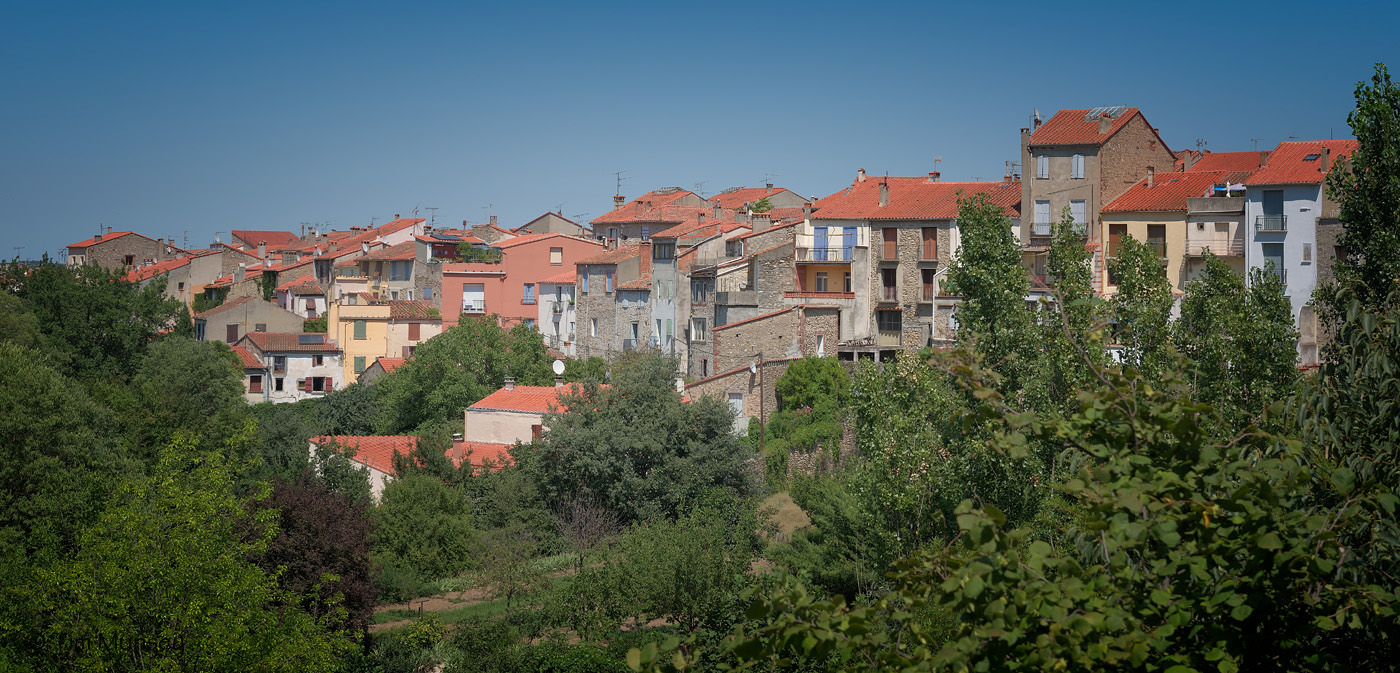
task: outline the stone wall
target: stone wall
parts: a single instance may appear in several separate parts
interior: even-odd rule
[[[580,288],[576,298],[576,346],[579,358],[586,358],[595,356],[606,357],[617,348],[614,343],[617,307],[613,296],[605,293],[605,270],[613,270],[615,265],[578,265],[578,274],[588,276],[589,292],[582,292],[582,278],[576,287]],[[597,320],[597,336],[595,337],[592,328],[593,320]]]
[[[793,359],[764,360],[758,367],[759,373],[750,372],[748,361],[728,368],[720,374],[686,385],[685,394],[693,399],[712,395],[728,402],[729,393],[741,393],[743,401],[742,417],[757,418],[761,413],[765,422],[777,408],[775,391],[776,382],[786,371]]]
[[[416,289],[415,297],[420,299],[424,298],[424,289],[431,289],[431,298],[432,306],[440,310],[442,305],[442,266],[439,262],[431,264],[416,260],[413,264],[412,275]]]
[[[716,371],[722,371],[738,363],[750,360],[761,354],[764,359],[773,359],[801,357],[800,309],[793,307],[745,321],[729,324],[712,332],[714,358],[717,364]]]
[[[1095,210],[1110,202],[1140,180],[1146,177],[1147,167],[1151,166],[1159,173],[1172,172],[1176,158],[1149,125],[1140,113],[1126,124],[1103,145],[1099,153],[1100,192]],[[1057,218],[1057,213],[1052,212],[1052,218]]]
[[[107,238],[110,234],[104,236],[104,240],[95,243],[87,248],[83,254],[86,263],[109,269],[119,269],[138,266],[151,262],[157,262],[173,259],[179,256],[179,252],[160,242],[135,233],[130,233],[116,238]]]

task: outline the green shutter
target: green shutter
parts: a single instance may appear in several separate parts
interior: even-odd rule
[[[354,338],[359,339],[366,339],[366,321],[362,320],[356,320],[354,323]]]
[[[364,372],[366,367],[365,363],[366,357],[364,356],[356,356],[354,359],[354,371],[358,374]]]

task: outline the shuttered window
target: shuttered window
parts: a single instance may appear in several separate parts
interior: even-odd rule
[[[1048,224],[1050,221],[1050,204],[1048,200],[1036,200],[1034,207],[1034,222],[1037,224]]]
[[[1081,234],[1085,232],[1086,218],[1086,202],[1083,200],[1074,200],[1070,202],[1072,219],[1078,230]]]
[[[922,259],[927,260],[937,260],[937,232],[936,228],[930,227],[924,227],[922,230]]]
[[[367,339],[367,324],[365,320],[355,320],[353,324],[353,339]]]
[[[238,324],[234,323],[226,324],[226,343],[232,344],[238,340]]]
[[[894,228],[885,228],[882,230],[883,242],[883,253],[882,258],[886,260],[897,260],[897,248],[898,230]]]
[[[562,265],[562,260],[563,248],[550,248],[550,259],[549,263],[552,265]]]
[[[1076,179],[1080,179],[1084,178],[1084,155],[1080,154],[1075,154],[1072,158],[1072,178]]]
[[[354,372],[358,374],[363,372],[366,368],[365,364],[366,358],[365,356],[355,356],[354,359]]]
[[[421,324],[416,322],[408,324],[408,336],[409,340],[414,341],[420,340],[421,336],[420,337]]]
[[[1036,178],[1045,179],[1049,177],[1049,157],[1045,155],[1036,157]]]

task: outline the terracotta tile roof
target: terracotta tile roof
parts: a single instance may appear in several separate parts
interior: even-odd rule
[[[427,243],[446,244],[454,244],[463,242],[475,244],[485,244],[484,240],[473,236],[454,233],[449,233],[446,231],[434,231],[433,233],[425,235],[419,235],[414,237],[415,241]]]
[[[414,259],[416,246],[414,241],[407,241],[398,244],[371,251],[355,259],[354,262],[391,261],[402,261]]]
[[[1092,109],[1074,109],[1060,110],[1051,118],[1034,131],[1029,141],[1030,146],[1079,145],[1100,145],[1108,140],[1134,117],[1141,114],[1137,107],[1124,107],[1118,116],[1114,118],[1107,133],[1099,134],[1099,122],[1097,118],[1085,119]]]
[[[932,220],[957,218],[957,196],[985,193],[993,204],[1003,206],[1013,218],[1020,215],[1021,186],[1019,182],[997,181],[965,182],[947,181],[931,182],[925,177],[869,177],[863,182],[857,180],[846,189],[819,200],[815,205],[813,220]],[[889,184],[889,197],[887,206],[879,206],[880,184],[887,180]]]
[[[305,295],[324,294],[324,291],[315,281],[314,275],[308,274],[296,278],[280,285],[275,289],[278,291],[287,291],[294,294]]]
[[[396,357],[388,357],[380,356],[375,361],[385,373],[391,373],[402,367],[408,358]]]
[[[1279,144],[1270,154],[1265,165],[1250,176],[1243,184],[1248,185],[1320,184],[1325,176],[1321,168],[1320,156],[1309,159],[1312,155],[1320,155],[1323,148],[1331,149],[1330,161],[1334,164],[1343,156],[1351,156],[1358,147],[1358,141],[1348,140],[1314,141],[1286,141]]]
[[[201,319],[205,319],[212,316],[253,301],[262,301],[253,297],[241,297],[224,302],[217,306],[195,314],[194,318]]]
[[[651,274],[646,274],[634,280],[617,285],[616,289],[623,290],[644,290],[649,291],[651,287],[651,282],[652,278]]]
[[[616,248],[591,257],[586,258],[575,263],[576,264],[616,264],[622,261],[638,256],[644,248],[650,251],[650,245],[639,244],[623,245]]]
[[[1262,159],[1262,153],[1257,151],[1248,151],[1244,152],[1206,152],[1192,167],[1189,172],[1214,171],[1253,171],[1260,166]]]
[[[231,234],[235,237],[244,241],[255,247],[260,243],[266,243],[268,251],[285,249],[299,245],[301,241],[293,232],[269,230],[232,230]]]
[[[235,273],[218,278],[205,286],[215,288],[226,287],[242,281],[235,281]],[[255,279],[259,277],[267,267],[260,265],[255,266],[249,266],[244,269],[244,281]]]
[[[328,339],[327,333],[289,333],[267,332],[248,332],[244,338],[250,341],[264,352],[336,352],[340,349],[335,342]],[[322,338],[320,343],[300,343],[306,338],[318,337]]]
[[[805,217],[804,208],[800,207],[791,207],[787,208],[774,208],[767,213],[772,221],[776,223],[781,221],[785,222],[789,220],[802,221]]]
[[[1247,176],[1247,172],[1211,171],[1192,171],[1183,173],[1156,173],[1152,187],[1148,187],[1146,177],[1102,208],[1103,213],[1128,212],[1187,212],[1187,199],[1209,196],[1213,185],[1237,182]]]
[[[100,241],[95,237],[84,240],[76,243],[70,244],[66,247],[73,248],[85,248],[98,243],[110,241],[123,236],[129,235],[135,233],[130,231],[121,231],[102,234]]]
[[[747,204],[753,204],[766,197],[775,196],[783,192],[790,192],[787,188],[775,187],[771,189],[764,187],[757,187],[753,188],[741,187],[716,194],[708,199],[713,204],[726,209],[738,209]]]
[[[783,228],[792,227],[801,222],[800,220],[790,222],[786,222],[779,224],[774,224],[762,231],[752,231],[735,236],[735,240],[743,240],[777,230]]]
[[[173,270],[184,266],[190,263],[191,257],[181,257],[181,258],[159,262],[141,267],[128,272],[124,279],[129,282],[139,282]]]
[[[574,269],[537,281],[542,284],[574,284],[577,280],[576,266]]]
[[[418,438],[410,435],[396,435],[357,436],[336,435],[311,437],[309,441],[319,446],[333,444],[340,448],[354,448],[353,460],[381,472],[396,476],[393,466],[393,455],[397,453],[407,456],[417,447]]]
[[[672,203],[694,193],[688,190],[671,188],[666,190],[656,190],[647,193],[591,221],[593,225],[602,224],[637,222],[656,222],[683,221],[676,218],[680,211],[675,209],[686,209],[705,210],[705,207],[687,206],[671,207]]]
[[[794,310],[798,307],[793,306],[743,320],[712,328],[712,332],[721,331],[783,314]]]
[[[390,318],[398,320],[404,319],[411,320],[440,320],[441,316],[438,310],[434,308],[431,300],[391,300],[386,302],[390,308]]]
[[[468,411],[474,410],[483,411],[505,411],[542,414],[559,405],[559,397],[561,393],[578,389],[578,384],[569,384],[563,387],[547,386],[526,386],[516,385],[511,389],[501,388],[469,407]]]
[[[702,222],[698,216],[651,235],[652,238],[681,238],[689,236],[711,236],[717,233],[730,231],[750,225],[735,222],[736,211],[722,211],[722,217],[718,219],[711,218],[712,209],[701,210],[706,216]]]
[[[262,369],[264,366],[254,355],[241,346],[233,346],[232,350],[241,360],[243,368],[248,369]]]
[[[496,469],[513,464],[513,459],[509,452],[515,446],[511,444],[462,441],[454,443],[448,454],[453,459],[454,465],[460,467],[463,459],[471,465],[479,467],[489,463]]]
[[[394,233],[421,223],[425,222],[426,218],[401,218],[389,222],[369,232],[376,234],[376,237]]]

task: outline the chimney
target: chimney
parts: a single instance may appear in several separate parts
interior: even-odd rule
[[[941,174],[941,172],[937,171],[931,171],[928,175],[928,182],[933,183],[939,182]]]
[[[107,226],[107,230],[106,233],[110,235],[112,232],[113,234],[113,230],[112,226]]]
[[[887,206],[889,202],[889,197],[888,182],[882,182],[879,187],[879,207]]]
[[[859,168],[857,174],[857,182],[864,182],[866,179],[866,172],[864,168]]]
[[[805,203],[804,202],[803,211],[804,220],[810,220],[812,216],[812,205],[810,201]]]
[[[463,459],[463,451],[464,437],[463,433],[452,433],[452,460],[455,466],[460,466]]]
[[[235,283],[244,281],[246,277],[246,269],[245,264],[239,263],[233,275],[233,280]]]
[[[104,234],[99,232],[99,233],[95,235],[94,240],[95,242],[99,242],[103,240],[103,238]]]
[[[507,376],[504,380],[503,390],[513,390],[515,382],[514,378]]]
[[[699,212],[697,215],[698,219],[698,223],[703,224],[705,223],[707,215],[703,212]]]
[[[556,376],[554,380],[554,384],[555,388],[564,388],[564,380],[563,376]]]
[[[1320,156],[1320,162],[1319,167],[1322,173],[1327,173],[1330,168],[1330,148],[1325,146],[1321,149]]]
[[[772,193],[773,189],[773,183],[766,183],[766,193]]]
[[[752,221],[752,231],[756,233],[769,229],[771,225],[771,216],[767,213],[754,213]]]
[[[492,214],[489,218],[489,224],[494,227],[498,225],[498,216]]]
[[[259,257],[265,258],[267,254],[267,245],[265,241],[259,243],[257,250],[257,253]]]
[[[328,252],[336,252],[338,249],[338,242],[331,242],[328,247]]]
[[[1155,183],[1155,167],[1151,166],[1147,166],[1147,187],[1154,187]]]
[[[619,194],[613,196],[613,204],[614,210],[620,209],[625,203],[625,197]]]
[[[1112,127],[1112,118],[1107,114],[1105,113],[1100,115],[1099,120],[1098,132],[1100,135],[1107,134]]]
[[[723,221],[723,210],[721,206],[715,204],[713,211],[713,218],[717,221]]]
[[[401,218],[401,216],[399,213],[395,213],[394,216],[394,220],[397,220]]]
[[[1267,162],[1270,155],[1270,151],[1267,150],[1259,152],[1260,156],[1260,167],[1263,167],[1267,165]]]

